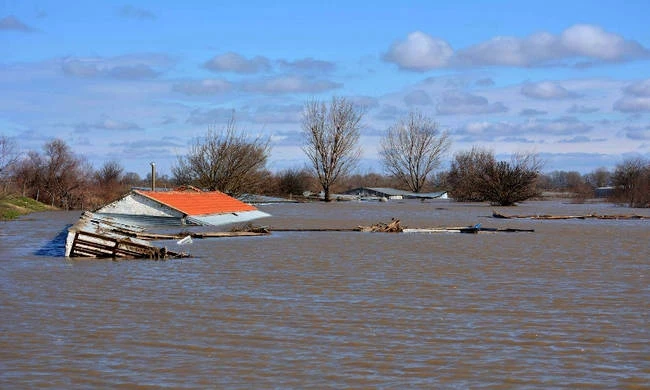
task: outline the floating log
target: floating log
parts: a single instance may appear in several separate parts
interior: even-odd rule
[[[646,219],[649,218],[641,215],[600,215],[596,214],[578,215],[512,215],[508,216],[498,212],[493,211],[492,217],[499,219],[524,219],[547,220],[557,220],[580,219],[593,219],[616,220],[633,220]]]

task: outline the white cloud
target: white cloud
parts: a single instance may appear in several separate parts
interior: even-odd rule
[[[379,107],[379,99],[375,97],[365,96],[354,96],[347,98],[351,101],[357,106],[361,107],[362,109],[367,110]]]
[[[545,136],[575,135],[589,133],[593,128],[593,126],[585,123],[574,117],[562,117],[551,120],[536,119],[523,122],[499,121],[500,122],[483,121],[467,123],[459,127],[454,131],[454,135],[460,138],[461,142],[496,141],[506,141],[529,142],[533,139]]]
[[[148,10],[140,8],[135,7],[130,5],[125,5],[118,10],[118,14],[123,17],[141,20],[152,20],[156,19],[156,15],[152,12]]]
[[[139,80],[157,78],[161,73],[160,69],[168,67],[173,62],[168,56],[160,54],[137,54],[115,57],[68,57],[61,60],[61,69],[65,75],[70,76],[84,78],[89,78],[100,77],[123,80]]]
[[[545,115],[549,112],[546,111],[533,109],[529,108],[525,108],[520,111],[519,115],[524,116],[530,116]]]
[[[644,97],[650,97],[650,79],[646,79],[640,82],[631,84],[624,88],[624,93],[635,96]]]
[[[244,74],[256,73],[270,70],[270,62],[266,57],[258,56],[248,59],[236,53],[229,52],[214,57],[205,63],[204,67],[209,70],[216,72],[230,72]]]
[[[84,122],[76,124],[74,126],[76,132],[84,132],[95,129],[98,130],[114,131],[137,130],[141,130],[140,126],[133,122],[118,120],[105,117],[100,120],[95,122],[89,123]]]
[[[593,113],[599,111],[599,108],[595,107],[591,107],[583,105],[573,104],[567,111],[567,113],[586,114]]]
[[[177,83],[172,86],[172,90],[178,92],[188,95],[212,95],[227,92],[233,89],[233,85],[229,81],[220,79],[204,79],[206,80],[193,81],[189,81]]]
[[[459,50],[454,59],[455,63],[462,66],[500,65],[524,67],[541,62],[553,57],[553,52],[556,52],[557,39],[549,33],[538,33],[523,39],[512,37],[499,36],[465,49]]]
[[[251,114],[251,118],[252,122],[266,124],[289,123],[299,123],[301,119],[303,106],[299,105],[265,105],[257,108],[254,114]]]
[[[406,40],[394,42],[387,53],[383,57],[385,61],[391,62],[396,64],[402,69],[417,71],[425,71],[437,68],[442,68],[448,66],[449,61],[453,55],[453,50],[447,42],[441,39],[433,37],[420,31],[417,31],[409,34]]]
[[[586,133],[593,129],[592,125],[587,124],[575,117],[570,116],[566,116],[550,120],[539,120],[527,123],[521,127],[521,131],[526,133],[538,135],[570,135]]]
[[[318,72],[322,73],[335,71],[336,67],[335,63],[327,61],[317,60],[310,57],[306,58],[293,61],[283,60],[278,60],[278,63],[282,66],[292,71],[301,72]]]
[[[646,141],[650,140],[650,125],[644,127],[640,126],[628,126],[624,128],[625,136],[629,139],[640,141]]]
[[[251,92],[259,92],[269,94],[300,93],[318,93],[342,87],[342,84],[326,80],[315,80],[298,76],[280,76],[262,80],[246,82],[242,84],[242,88],[246,91]]]
[[[236,111],[231,108],[216,108],[212,109],[196,109],[192,110],[186,122],[195,125],[212,125],[216,123],[225,123],[230,120],[234,116],[238,121],[241,120],[245,121],[248,120],[248,113],[244,111]]]
[[[483,78],[478,80],[475,83],[476,85],[484,87],[496,85],[493,79],[491,78]]]
[[[577,93],[571,92],[559,84],[554,82],[547,82],[533,83],[528,83],[523,85],[520,90],[523,95],[530,98],[547,100],[548,99],[560,99],[571,98],[579,96]]]
[[[404,96],[404,101],[406,105],[411,106],[418,105],[423,106],[432,104],[432,100],[430,96],[424,91],[420,89],[411,92]]]
[[[583,135],[578,135],[580,136],[575,136],[571,138],[559,140],[558,142],[561,143],[569,143],[567,144],[576,143],[586,143],[595,141],[588,137]],[[603,141],[603,139],[601,139],[597,141]]]
[[[476,114],[502,113],[508,111],[508,108],[501,102],[489,103],[487,98],[482,96],[474,95],[464,92],[456,90],[446,91],[442,94],[442,97],[437,106],[437,113],[440,115]]]
[[[646,112],[650,112],[650,97],[625,96],[618,100],[614,103],[613,108],[618,111],[629,113]]]
[[[398,108],[397,106],[390,104],[382,104],[375,116],[376,119],[383,120],[388,120],[393,121],[406,113],[406,110]]]
[[[154,78],[158,76],[159,72],[155,71],[154,69],[147,65],[141,64],[134,64],[136,65],[117,66],[110,69],[106,71],[106,75],[111,78],[125,80],[133,80]]]
[[[613,108],[618,111],[630,113],[650,112],[650,79],[646,79],[637,83],[633,83],[626,86],[623,90],[624,96],[615,102],[614,103]]]
[[[460,137],[460,141],[465,142],[492,141],[499,137],[513,136],[521,134],[518,125],[508,122],[495,122],[481,121],[479,122],[470,122],[458,128],[453,132],[455,136]]]
[[[577,24],[563,31],[559,37],[561,48],[566,51],[567,55],[574,56],[579,56],[609,61],[620,61],[632,57],[646,56],[649,54],[647,49],[634,41],[626,40],[620,35],[604,31],[601,27],[593,25],[583,24]]]
[[[605,31],[601,26],[585,24],[576,24],[557,34],[546,32],[539,32],[523,38],[511,36],[497,36],[455,52],[447,42],[442,39],[433,37],[423,32],[417,31],[409,34],[406,40],[395,42],[384,56],[384,60],[396,64],[402,69],[417,71],[426,71],[438,68],[457,67],[502,66],[524,67],[568,65],[567,61],[577,67],[591,66],[604,62],[621,62],[650,57],[650,50],[633,40],[628,40],[617,34]]]

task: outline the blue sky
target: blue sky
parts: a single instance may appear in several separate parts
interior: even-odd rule
[[[365,109],[361,142],[363,153],[360,172],[382,172],[376,148],[386,129],[409,111],[418,110],[433,118],[452,135],[452,154],[479,145],[493,150],[502,159],[516,152],[536,152],[546,162],[543,170],[575,170],[586,173],[601,167],[612,169],[626,157],[650,157],[650,29],[647,25],[649,1],[446,1],[330,1],[326,2],[270,1],[143,1],[115,2],[2,0],[0,4],[0,134],[14,138],[22,151],[39,150],[52,138],[61,138],[98,168],[107,160],[116,159],[128,170],[145,176],[152,160],[165,174],[195,138],[204,135],[209,127],[220,130],[234,113],[239,128],[251,136],[269,136],[273,148],[268,166],[272,171],[306,166],[299,123],[305,101],[347,97]]]

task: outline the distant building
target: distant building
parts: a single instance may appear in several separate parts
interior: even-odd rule
[[[599,187],[594,190],[594,196],[597,198],[608,198],[614,195],[615,187],[613,186],[607,186],[605,187]]]
[[[383,187],[359,187],[343,192],[343,195],[350,196],[356,196],[361,199],[370,198],[402,199],[448,199],[447,192],[441,191],[442,192],[424,193],[418,193]]]

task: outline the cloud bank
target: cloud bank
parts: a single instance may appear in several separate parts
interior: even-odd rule
[[[455,51],[447,41],[419,31],[409,34],[406,39],[394,42],[383,56],[384,61],[394,63],[401,69],[421,72],[439,68],[497,66],[532,67],[555,65],[567,66],[573,60],[573,66],[584,66],[586,60],[597,63],[630,61],[650,57],[650,50],[637,42],[605,30],[597,25],[583,24],[576,24],[557,34],[546,32],[539,32],[524,38],[509,36],[498,36],[486,41]],[[575,61],[581,59],[580,63]]]

